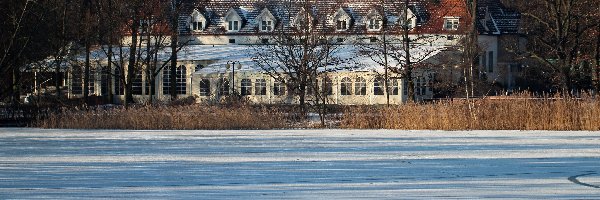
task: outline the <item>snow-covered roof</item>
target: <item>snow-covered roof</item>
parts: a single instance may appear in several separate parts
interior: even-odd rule
[[[203,61],[209,64],[196,72],[203,74],[225,72],[227,64],[236,63],[236,71],[243,72],[256,72],[261,71],[261,67],[255,61],[258,51],[264,51],[260,45],[250,46],[252,45],[190,45],[182,48],[178,53],[178,62],[193,61]],[[361,52],[361,47],[350,45],[337,45],[332,48],[331,58],[326,67],[319,70],[324,71],[375,71],[382,72],[385,68],[371,57]],[[427,60],[441,52],[446,50],[449,46],[437,45],[420,45],[411,49],[411,60],[414,62]],[[101,48],[91,52],[91,58],[94,63],[98,63],[107,62],[107,49]],[[170,48],[164,48],[158,52],[157,57],[159,61],[164,62],[169,61],[171,54]],[[129,47],[113,48],[113,60],[118,62],[120,51],[124,57],[129,55]],[[390,58],[387,63],[391,67],[398,67],[404,58],[394,59]],[[79,62],[83,62],[85,58],[85,54],[81,54],[75,59]],[[46,64],[51,64],[53,59],[49,59]],[[142,53],[142,60],[146,53]],[[62,65],[69,65],[66,62]],[[127,57],[123,60],[127,61]],[[237,67],[241,64],[241,68]],[[71,66],[74,63],[70,62]],[[271,62],[278,62],[274,60]]]

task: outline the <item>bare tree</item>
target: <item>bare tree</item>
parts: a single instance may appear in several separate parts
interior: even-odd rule
[[[324,25],[327,21],[326,16],[317,15],[313,9],[313,4],[306,2],[290,5],[286,7],[288,16],[289,24],[281,23],[269,34],[262,39],[268,40],[268,44],[254,45],[255,53],[254,61],[264,72],[285,85],[291,91],[299,97],[299,103],[303,112],[306,112],[306,99],[308,90],[318,91],[317,77],[320,71],[327,65],[326,61],[331,61],[334,59],[332,55],[336,48],[331,41],[331,37],[327,36],[327,30]],[[297,15],[292,16],[292,9],[298,11]]]
[[[600,6],[600,1],[586,0],[546,0],[514,1],[504,0],[505,4],[511,6],[521,12],[523,17],[522,22],[522,30],[527,41],[527,48],[524,52],[520,52],[523,57],[527,58],[531,58],[548,67],[555,76],[555,84],[564,92],[582,88],[576,88],[576,80],[580,74],[578,70],[587,70],[579,67],[582,60],[584,60],[588,53],[593,51],[587,51],[592,43],[587,39],[598,26],[598,9]]]
[[[436,34],[441,27],[432,27],[436,24],[435,22],[442,20],[446,13],[452,12],[455,7],[460,6],[446,1],[411,1],[407,0],[399,1],[388,1],[382,0],[381,5],[378,9],[382,17],[382,26],[379,32],[379,38],[364,38],[358,41],[357,45],[360,49],[361,56],[369,57],[371,60],[384,67],[384,73],[383,75],[385,83],[387,104],[389,105],[389,83],[391,79],[397,79],[401,78],[406,80],[408,97],[409,101],[416,101],[414,77],[415,79],[415,67],[433,55],[439,52],[441,47],[428,48],[447,36]],[[424,25],[416,25],[417,13],[416,9],[428,9],[427,21]],[[451,34],[459,34],[458,30],[450,30]],[[428,65],[419,65],[424,69]],[[389,21],[395,19],[397,21]]]

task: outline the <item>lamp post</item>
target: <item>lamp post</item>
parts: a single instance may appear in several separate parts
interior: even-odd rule
[[[226,68],[229,69],[231,68],[232,70],[232,92],[235,96],[236,93],[235,88],[236,83],[235,82],[235,71],[236,65],[234,64],[238,63],[238,69],[241,69],[242,66],[240,62],[238,61],[227,61],[227,63]]]

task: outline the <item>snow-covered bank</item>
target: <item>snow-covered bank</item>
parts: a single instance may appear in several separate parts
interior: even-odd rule
[[[101,131],[22,129],[0,129],[0,199],[42,198],[55,199],[105,198],[186,199],[352,199],[361,198],[384,199],[410,199],[489,198],[572,199],[577,198],[600,199],[600,132],[508,131],[401,131],[379,130],[280,130],[258,131]]]

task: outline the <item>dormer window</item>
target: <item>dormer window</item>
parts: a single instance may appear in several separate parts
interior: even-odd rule
[[[333,22],[335,25],[335,29],[338,31],[344,31],[348,29],[349,29],[351,22],[352,18],[351,17],[343,8],[339,8],[333,16]]]
[[[366,28],[370,31],[376,31],[381,30],[381,29],[383,25],[383,18],[381,14],[374,8],[372,9],[371,9],[366,17]]]
[[[458,30],[460,21],[458,17],[445,17],[444,20],[444,30]]]
[[[377,19],[370,19],[368,25],[368,29],[371,30],[380,30],[381,28],[381,20]]]
[[[194,31],[195,32],[203,31],[205,29],[207,20],[206,19],[198,10],[194,10],[194,11],[190,17],[191,17],[189,22],[190,24],[190,30]]]
[[[313,16],[303,8],[300,9],[300,10],[293,19],[292,22],[292,26],[296,27],[297,29],[301,29],[308,30],[312,29],[313,25]]]
[[[261,11],[261,12],[256,18],[256,20],[259,26],[259,30],[265,32],[269,32],[273,30],[274,30],[274,26],[276,21],[275,18],[270,11],[266,8]]]
[[[273,29],[273,21],[271,21],[263,20],[261,24],[261,30],[264,31],[272,31]]]
[[[402,12],[401,11],[398,23],[399,24],[403,27],[406,27],[407,30],[412,30],[416,25],[417,21],[417,17],[413,12],[411,9],[406,9],[406,13]]]
[[[239,21],[235,21],[231,20],[233,21],[228,21],[228,31],[239,31]]]
[[[224,21],[225,22],[224,26],[225,26],[228,32],[236,32],[242,29],[242,18],[234,8],[232,8],[226,13]]]
[[[141,20],[140,21],[139,32],[147,33],[150,32],[151,27],[153,23],[154,22],[150,19],[143,19]]]
[[[346,30],[347,28],[347,21],[343,20],[338,20],[336,24],[337,24],[336,29],[337,30]]]

